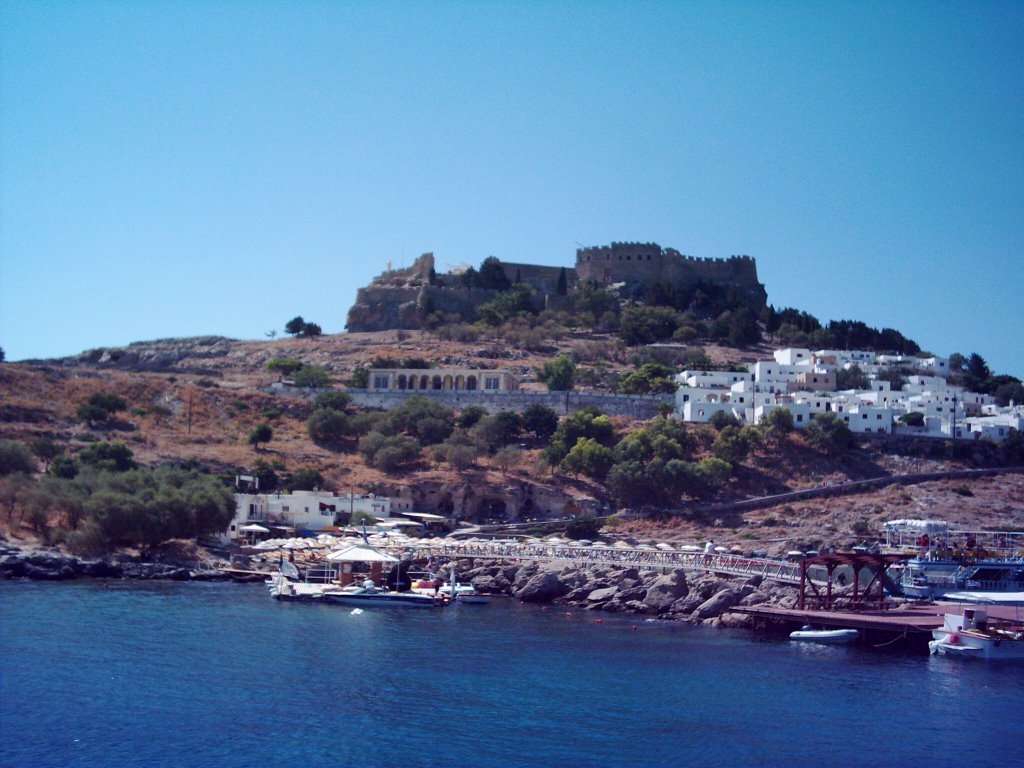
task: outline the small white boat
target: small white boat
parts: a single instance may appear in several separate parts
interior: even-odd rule
[[[455,589],[455,601],[467,604],[485,604],[490,602],[491,596],[489,593],[484,593],[478,592],[471,584],[456,584]],[[450,600],[452,590],[450,585],[444,585],[439,589],[440,594],[447,596]]]
[[[859,635],[858,630],[852,629],[817,630],[807,625],[801,629],[790,633],[790,639],[795,641],[810,642],[822,644],[842,644],[856,641]]]
[[[943,627],[933,630],[933,640],[928,643],[931,654],[944,654],[993,660],[1012,659],[1024,659],[1024,625],[989,619],[985,610],[978,608],[967,608],[960,614],[945,614]]]

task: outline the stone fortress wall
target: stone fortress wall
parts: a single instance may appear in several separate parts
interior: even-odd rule
[[[580,280],[591,280],[601,285],[618,283],[635,284],[646,287],[656,282],[671,283],[694,283],[701,280],[728,283],[748,291],[764,291],[757,278],[756,261],[748,256],[733,256],[726,259],[702,258],[687,256],[672,248],[663,248],[655,243],[614,242],[607,246],[577,248],[575,272]]]
[[[614,242],[610,245],[578,248],[575,267],[556,267],[504,261],[499,262],[510,282],[525,282],[538,292],[538,308],[572,310],[574,291],[580,281],[590,280],[601,286],[625,285],[628,289],[622,296],[641,297],[646,289],[656,283],[691,285],[703,280],[734,287],[764,302],[768,299],[764,287],[758,280],[755,260],[748,256],[733,256],[727,259],[695,258],[654,243]],[[384,271],[367,286],[358,290],[355,303],[349,310],[346,326],[349,331],[372,331],[419,328],[425,315],[431,312],[458,314],[467,320],[473,320],[478,306],[494,299],[498,290],[464,287],[457,273],[435,273],[433,253],[424,253],[408,268]],[[557,295],[558,282],[564,270],[567,295]]]

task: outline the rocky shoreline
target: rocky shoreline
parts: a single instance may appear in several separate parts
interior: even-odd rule
[[[100,579],[199,581],[231,581],[231,576],[209,565],[197,563],[191,566],[176,562],[164,562],[144,558],[140,555],[116,554],[98,558],[81,558],[50,548],[24,550],[0,544],[0,579],[24,578],[33,580],[62,581],[93,578]]]
[[[797,588],[763,580],[761,576],[727,577],[710,573],[691,573],[688,577],[684,570],[644,570],[634,567],[612,566],[589,567],[578,565],[528,563],[521,565],[486,565],[462,571],[459,580],[468,580],[478,591],[507,595],[525,602],[571,606],[588,610],[641,615],[662,620],[735,627],[751,625],[749,617],[731,611],[733,607],[768,604],[789,607],[796,606]]]
[[[560,563],[525,563],[476,565],[467,560],[455,563],[459,579],[472,584],[480,592],[509,596],[524,602],[580,608],[593,611],[638,615],[662,620],[735,627],[750,625],[750,617],[730,611],[735,607],[767,604],[792,608],[796,603],[797,589],[763,580],[761,576],[728,577],[711,573],[686,573],[682,570],[648,570],[625,566],[588,566]],[[250,581],[263,579],[259,574],[243,577],[220,570],[229,564],[223,561],[186,563],[145,558],[140,554],[115,554],[98,558],[81,558],[50,548],[23,550],[0,544],[0,579],[24,579],[54,581],[85,579],[198,581]]]

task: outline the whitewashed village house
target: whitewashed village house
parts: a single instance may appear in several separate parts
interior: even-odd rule
[[[971,392],[948,383],[949,360],[941,357],[918,358],[899,355],[880,355],[864,350],[812,350],[801,348],[776,349],[771,360],[763,360],[750,364],[748,372],[685,371],[677,375],[676,415],[686,422],[708,422],[716,413],[724,412],[750,424],[758,424],[773,409],[783,407],[791,411],[795,428],[804,428],[815,415],[835,412],[856,434],[909,434],[942,438],[949,437],[1002,440],[1022,425],[1022,407],[996,408],[993,396]],[[837,372],[858,366],[869,380],[868,389],[837,391]],[[879,377],[893,371],[911,372],[903,389],[894,392],[889,381]],[[916,411],[924,416],[923,427],[903,426],[898,417]]]

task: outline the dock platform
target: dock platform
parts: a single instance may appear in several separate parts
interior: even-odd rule
[[[944,614],[961,612],[965,605],[958,603],[939,603],[919,605],[907,604],[898,608],[883,610],[842,611],[838,610],[813,610],[767,606],[736,606],[729,611],[750,616],[768,623],[798,626],[806,624],[828,628],[852,628],[871,634],[871,638],[900,638],[911,644],[922,644],[930,640],[932,630],[943,626]],[[989,616],[995,618],[1014,619],[1018,610],[1012,607],[984,605]]]

